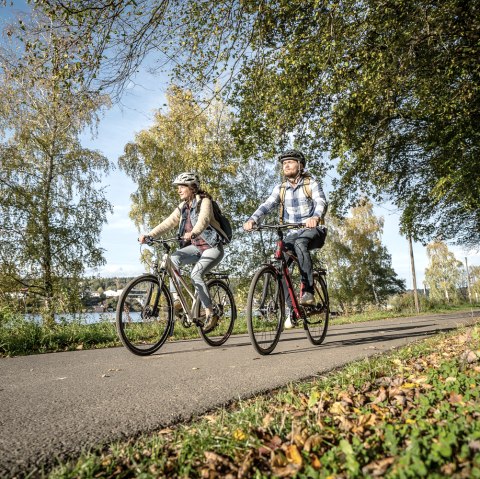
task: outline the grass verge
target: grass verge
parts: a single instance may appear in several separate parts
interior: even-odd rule
[[[191,423],[161,430],[156,435],[141,437],[126,443],[114,443],[107,449],[89,452],[74,462],[62,465],[50,473],[49,478],[122,478],[131,477],[154,478],[256,478],[279,477],[318,478],[408,478],[429,477],[480,478],[480,472],[480,325],[466,330],[434,337],[406,347],[387,356],[374,357],[353,363],[324,377],[286,387],[267,395],[240,402],[202,417]]]
[[[24,355],[85,349],[91,349],[120,346],[121,344],[116,331],[114,323],[107,321],[91,324],[87,324],[81,320],[73,321],[65,321],[52,327],[46,327],[35,321],[26,319],[20,314],[0,311],[0,357]],[[385,319],[390,319],[414,315],[410,311],[405,313],[382,311],[374,311],[367,313],[349,316],[331,316],[330,324],[336,325]],[[169,341],[199,338],[199,334],[196,327],[184,328],[178,321],[175,326],[174,335]],[[239,311],[232,335],[247,333],[246,317],[243,311]],[[428,314],[462,311],[469,311],[473,309],[466,305],[457,307],[445,308],[423,313]]]

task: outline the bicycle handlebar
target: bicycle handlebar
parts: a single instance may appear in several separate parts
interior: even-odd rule
[[[256,226],[249,231],[269,230],[274,230],[293,229],[297,229],[304,228],[306,225],[303,223],[283,223],[285,224],[269,225],[260,225]]]
[[[165,244],[179,241],[180,239],[179,237],[175,237],[162,239],[163,238],[157,239],[155,239],[150,236],[145,236],[144,243],[150,246],[156,243],[159,244]]]

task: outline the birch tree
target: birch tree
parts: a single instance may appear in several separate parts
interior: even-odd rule
[[[431,297],[435,299],[444,300],[447,302],[455,301],[458,297],[458,289],[464,277],[463,270],[463,264],[455,258],[454,254],[450,251],[445,243],[440,241],[435,241],[427,245],[427,253],[429,261],[429,265],[425,271],[425,282],[429,288]]]
[[[31,29],[25,27],[18,31],[11,26],[4,32],[0,52],[0,94],[2,101],[0,112],[0,134],[3,140],[0,144],[0,228],[1,292],[6,293],[22,289],[41,300],[44,316],[51,323],[54,312],[69,311],[78,305],[79,280],[86,267],[95,267],[105,262],[99,244],[101,228],[111,207],[105,197],[104,189],[98,186],[102,177],[110,168],[109,162],[101,153],[81,147],[80,135],[85,128],[93,125],[98,111],[109,99],[85,90],[68,39],[59,36],[39,19],[33,21]],[[41,37],[28,37],[40,25],[43,33]]]

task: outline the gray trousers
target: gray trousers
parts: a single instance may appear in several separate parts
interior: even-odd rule
[[[202,253],[193,244],[180,249],[171,255],[171,260],[175,268],[179,270],[182,265],[195,264],[191,273],[191,277],[193,284],[202,304],[204,308],[210,308],[212,303],[204,279],[204,275],[219,264],[224,255],[223,245],[221,243],[216,246],[209,248]]]

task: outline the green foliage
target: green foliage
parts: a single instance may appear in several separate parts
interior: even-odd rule
[[[425,281],[428,286],[431,295],[433,299],[438,299],[442,298],[447,302],[458,300],[458,290],[462,276],[463,265],[460,261],[456,260],[453,253],[449,251],[447,245],[439,241],[430,243],[427,247],[427,253],[429,260],[429,265],[425,271]]]
[[[391,257],[386,248],[381,242],[381,237],[383,229],[383,220],[374,216],[372,204],[364,199],[359,205],[351,210],[351,217],[342,220],[332,216],[328,218],[328,234],[326,244],[321,253],[328,270],[329,293],[331,298],[332,310],[348,313],[364,310],[367,306],[373,304],[378,307],[385,304],[390,295],[404,291],[405,285],[404,280],[399,280],[391,265]]]
[[[0,356],[13,356],[82,349],[99,348],[116,346],[120,344],[114,325],[108,321],[103,321],[93,324],[86,324],[81,320],[65,321],[51,325],[43,325],[36,319],[26,319],[23,315],[13,312],[4,306],[0,310]]]
[[[218,97],[220,92],[234,106],[237,116],[233,131],[242,154],[247,157],[257,153],[267,158],[292,140],[306,150],[321,169],[322,153],[328,152],[340,175],[334,202],[339,207],[353,204],[358,193],[389,197],[402,211],[402,230],[413,238],[426,241],[441,233],[443,238],[474,245],[480,242],[480,184],[477,180],[477,162],[479,147],[480,77],[479,54],[480,18],[478,1],[447,0],[440,3],[430,0],[396,0],[388,2],[347,0],[342,2],[309,0],[301,3],[282,0],[260,3],[252,1],[176,1],[155,3],[150,0],[119,2],[99,2],[94,8],[83,0],[72,1],[68,8],[60,0],[35,2],[76,40],[83,38],[93,43],[84,49],[91,65],[95,65],[104,85],[124,85],[153,45],[160,53],[161,66],[165,65],[163,53],[171,60],[176,81],[203,96]],[[210,86],[220,81],[221,87],[213,92]]]
[[[103,250],[97,246],[101,228],[111,207],[98,183],[110,167],[108,160],[98,152],[84,149],[78,139],[85,128],[94,125],[97,111],[108,103],[108,98],[88,91],[82,86],[81,77],[70,71],[70,55],[72,48],[67,39],[42,23],[35,24],[15,35],[13,26],[7,33],[6,39],[0,47],[0,94],[3,99],[0,115],[0,134],[5,140],[0,146],[0,278],[2,291],[17,292],[21,289],[28,289],[29,295],[42,299],[45,316],[50,321],[55,307],[58,312],[71,310],[78,305],[78,284],[85,267],[94,267],[103,264]],[[34,37],[36,25],[45,34],[39,38]]]
[[[120,167],[138,184],[138,189],[132,196],[132,207],[130,215],[138,227],[152,228],[170,214],[179,203],[176,187],[172,186],[173,178],[183,171],[195,171],[200,175],[203,185],[221,204],[228,214],[231,207],[228,203],[223,204],[230,192],[232,179],[236,173],[238,164],[229,133],[230,115],[225,112],[221,104],[212,104],[208,110],[202,110],[201,106],[192,98],[192,94],[173,86],[167,92],[167,112],[157,111],[153,126],[137,134],[134,141],[126,145],[124,154],[119,160]]]

